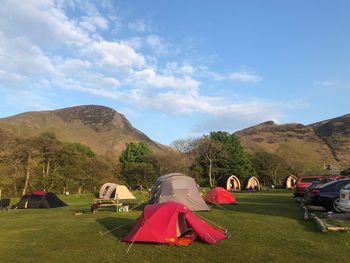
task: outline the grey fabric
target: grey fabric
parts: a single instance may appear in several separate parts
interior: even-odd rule
[[[150,204],[156,204],[161,203],[169,201],[174,201],[186,205],[190,210],[195,211],[208,211],[209,207],[207,205],[204,201],[200,193],[199,188],[194,179],[183,174],[179,173],[171,173],[158,177],[151,189]]]

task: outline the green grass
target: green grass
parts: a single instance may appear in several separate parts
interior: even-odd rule
[[[106,210],[100,211],[94,215],[89,212],[89,206],[92,200],[92,195],[62,197],[69,205],[68,207],[52,209],[42,209],[18,210],[0,213],[0,262],[135,262],[191,262],[340,262],[347,262],[350,257],[350,235],[346,233],[320,233],[313,222],[303,220],[303,211],[292,198],[290,193],[270,192],[266,193],[238,193],[235,198],[241,203],[236,206],[225,206],[225,209],[214,208],[209,212],[201,212],[200,215],[228,229],[231,238],[221,241],[213,246],[196,241],[187,247],[147,244],[134,244],[127,255],[126,251],[128,246],[119,240],[130,231],[136,218],[142,213],[141,208],[125,213],[118,213]],[[98,233],[126,223],[130,223],[112,233],[102,236]],[[78,210],[87,212],[80,216],[72,215]],[[143,196],[138,192],[138,198]]]

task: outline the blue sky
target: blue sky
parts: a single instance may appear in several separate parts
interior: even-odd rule
[[[213,130],[225,130],[231,132],[268,120],[273,120],[279,123],[296,122],[307,124],[349,113],[350,85],[350,1],[345,1],[193,1],[129,1],[37,0],[29,1],[3,0],[0,9],[0,118],[25,111],[54,109],[84,104],[97,104],[111,107],[124,114],[134,126],[161,143],[168,144],[177,139],[199,136]]]

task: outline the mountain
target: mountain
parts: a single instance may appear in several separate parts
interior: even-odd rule
[[[78,142],[91,147],[93,151],[99,154],[107,154],[117,156],[122,152],[127,142],[147,141],[151,149],[157,152],[162,151],[169,148],[152,140],[147,136],[132,126],[125,116],[110,108],[104,106],[92,105],[79,106],[49,111],[45,111],[27,112],[13,116],[0,119],[0,129],[7,133],[10,133],[23,138],[36,136],[44,132],[54,132],[60,141],[69,142]]]
[[[271,121],[265,122],[242,130],[235,133],[240,137],[243,146],[251,153],[258,150],[262,150],[273,153],[285,152],[280,149],[293,145],[297,148],[304,148],[311,152],[316,156],[318,160],[324,164],[330,164],[338,168],[346,166],[350,164],[350,114],[308,125],[305,125],[296,123],[279,125]]]

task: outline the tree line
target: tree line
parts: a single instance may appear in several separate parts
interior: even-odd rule
[[[119,158],[95,154],[90,147],[77,143],[69,143],[60,141],[53,133],[48,132],[32,138],[22,139],[10,135],[0,130],[0,188],[10,196],[18,196],[28,191],[40,188],[58,193],[72,192],[76,193],[89,192],[96,192],[102,184],[109,181],[122,183],[133,189],[149,189],[157,177],[172,172],[181,172],[193,177],[202,186],[214,187],[218,178],[222,175],[236,175],[242,180],[251,176],[257,176],[264,185],[281,185],[286,177],[293,174],[298,176],[313,173],[318,173],[322,170],[315,157],[305,145],[285,145],[274,153],[259,150],[252,154],[247,153],[242,146],[237,135],[220,131],[212,132],[199,138],[192,138],[177,140],[171,144],[172,149],[159,152],[153,152],[145,141],[128,143]]]

